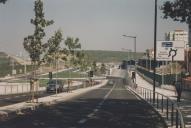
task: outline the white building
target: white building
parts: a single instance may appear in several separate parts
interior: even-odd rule
[[[176,30],[169,32],[165,33],[165,40],[170,41],[184,41],[185,43],[184,47],[185,46],[186,49],[188,42],[188,32],[184,30]]]

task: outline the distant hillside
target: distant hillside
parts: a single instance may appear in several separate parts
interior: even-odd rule
[[[131,53],[119,51],[111,51],[95,50],[86,50],[85,53],[88,54],[90,60],[92,61],[96,60],[94,61],[101,62],[121,62],[123,60],[128,60],[128,55],[129,57],[129,59],[133,59],[134,55],[134,54],[132,51]],[[139,58],[143,56],[143,53],[137,53],[137,58]]]

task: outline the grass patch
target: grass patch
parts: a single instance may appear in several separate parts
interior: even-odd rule
[[[57,78],[55,77],[62,78],[83,78],[88,76],[88,74],[83,74],[79,72],[65,71],[57,73],[55,73],[53,74],[53,78]],[[41,78],[47,78],[50,76],[46,75],[42,75],[44,76],[41,76]]]

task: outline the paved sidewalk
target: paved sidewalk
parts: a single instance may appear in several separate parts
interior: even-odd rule
[[[40,98],[38,99],[38,103],[31,103],[23,102],[7,106],[1,107],[0,108],[0,118],[1,120],[6,119],[9,115],[14,114],[22,114],[22,110],[28,110],[26,109],[32,110],[39,106],[40,105],[49,105],[65,101],[77,96],[81,94],[83,94],[94,89],[100,88],[100,87],[104,86],[107,82],[107,80],[103,80],[99,85],[91,86],[86,88],[82,88],[77,90],[75,90],[69,93],[61,93],[45,97]]]
[[[191,99],[190,101],[191,97],[189,98],[187,93],[186,97],[185,98],[184,93],[180,103],[178,103],[178,104],[183,115],[186,127],[187,128],[191,128]],[[174,91],[169,90],[160,88],[158,87],[156,87],[156,92],[160,93],[167,96],[171,99],[176,102],[176,92]],[[151,90],[153,89],[153,85],[149,83],[137,74],[136,77],[136,82],[138,86],[146,88]]]

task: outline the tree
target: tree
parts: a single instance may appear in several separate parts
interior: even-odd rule
[[[45,50],[47,47],[47,43],[42,44],[44,43],[42,41],[46,34],[45,35],[44,29],[48,26],[52,24],[53,24],[53,20],[49,20],[51,21],[45,19],[43,9],[43,4],[42,0],[37,0],[34,2],[34,6],[35,18],[33,19],[31,19],[31,24],[33,24],[35,28],[34,33],[33,35],[30,35],[24,38],[24,40],[23,44],[25,49],[29,54],[32,63],[36,68],[36,65],[40,65],[41,61],[42,63],[42,56],[45,51]]]
[[[100,68],[100,72],[101,74],[105,74],[106,72],[106,67],[104,63],[102,63]]]
[[[62,49],[60,45],[61,45],[61,43],[63,40],[63,38],[61,30],[59,30],[55,32],[54,36],[53,36],[48,40],[47,47],[48,47],[45,55],[43,60],[46,62],[48,62],[50,64],[54,64],[55,60],[62,59],[64,58],[66,54],[65,50]]]
[[[189,44],[191,47],[191,0],[174,0],[173,2],[169,1],[164,2],[164,3],[161,9],[163,11],[164,15],[164,19],[171,18],[175,21],[184,22],[182,23],[187,23],[189,28]]]
[[[88,56],[83,52],[85,51],[78,51],[76,55],[77,63],[80,68],[81,71],[86,71],[88,68],[88,63],[89,65],[88,60]]]
[[[92,72],[93,70],[96,74],[98,70],[97,69],[97,62],[95,61],[93,61],[91,69],[92,69]]]
[[[75,38],[75,39],[71,37],[67,37],[67,39],[65,41],[66,48],[68,51],[69,55],[69,59],[70,65],[76,66],[77,64],[76,56],[77,57],[76,55],[78,53],[76,51],[80,49],[81,49],[81,44],[79,42],[79,38]]]
[[[0,0],[0,4],[1,3],[5,4],[7,0]]]

